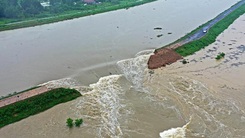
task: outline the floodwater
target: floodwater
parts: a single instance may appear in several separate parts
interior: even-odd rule
[[[236,0],[204,0],[200,1],[192,0],[161,0],[132,8],[115,11],[57,23],[15,30],[0,32],[0,95],[6,95],[15,91],[19,91],[48,81],[68,77],[75,77],[81,84],[86,85],[97,82],[100,77],[119,73],[115,65],[117,61],[128,58],[133,57],[135,53],[143,50],[156,48],[160,47],[177,39],[189,32],[200,25],[213,18],[226,9],[238,1]],[[156,27],[162,27],[163,29],[157,31],[153,29]],[[156,36],[163,34],[163,36],[159,38]]]
[[[127,52],[124,49],[126,45],[118,55],[125,53],[133,58],[108,61],[112,66],[103,63],[87,67],[79,70],[74,74],[67,78],[51,81],[44,84],[48,87],[54,88],[59,86],[74,88],[80,91],[83,96],[69,102],[58,105],[46,111],[0,129],[0,136],[4,138],[10,138],[14,137],[25,138],[31,137],[40,138],[65,138],[69,137],[94,138],[112,138],[186,138],[241,138],[245,136],[245,101],[244,103],[245,78],[244,74],[245,68],[245,40],[245,16],[243,16],[227,30],[219,36],[216,42],[208,47],[187,58],[190,63],[184,65],[178,62],[164,68],[153,70],[147,70],[147,62],[149,57],[153,50],[145,50],[140,52],[135,55],[129,52],[134,51],[137,47],[128,46],[133,50]],[[83,76],[81,72],[86,72],[86,70],[93,72],[99,79],[98,81],[85,86],[82,78]],[[70,129],[66,126],[66,119],[70,117],[74,119],[83,117],[84,123],[79,129],[75,127]],[[175,9],[178,3],[183,5],[178,8],[183,8],[184,4],[178,1],[159,1],[145,6],[151,9],[160,5],[169,4]],[[197,1],[194,10],[198,5],[207,4],[211,6],[219,3],[219,1]],[[214,58],[220,52],[226,52],[225,60],[217,61]],[[106,75],[100,72],[101,68],[117,71],[110,75]],[[152,39],[152,43],[158,44],[166,37]],[[153,24],[148,31],[158,34],[152,29],[157,25]],[[142,7],[137,7],[124,12],[130,12]],[[177,32],[173,31],[173,35],[167,37],[173,37],[175,33],[177,38]],[[112,14],[120,13],[124,11],[111,12]],[[130,37],[138,38],[129,32]],[[224,7],[229,7],[228,1]],[[130,39],[123,43],[128,43],[132,40]],[[148,49],[146,46],[138,49]],[[98,17],[107,15],[101,14]],[[146,38],[139,41],[146,41]],[[94,63],[98,62],[91,59]]]

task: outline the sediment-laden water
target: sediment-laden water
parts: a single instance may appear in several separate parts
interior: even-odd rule
[[[125,138],[129,137],[138,138],[154,138],[158,137],[165,138],[169,137],[180,138],[199,138],[203,137],[212,138],[222,138],[245,137],[245,112],[237,105],[237,101],[233,101],[229,99],[223,99],[207,86],[198,80],[192,79],[180,73],[175,73],[179,68],[165,69],[161,69],[154,71],[147,69],[147,61],[152,51],[143,51],[134,58],[120,61],[117,64],[122,73],[121,75],[112,75],[100,78],[98,82],[87,86],[81,86],[75,80],[71,78],[48,82],[42,85],[54,88],[59,86],[74,88],[81,92],[83,96],[73,101],[59,105],[49,110],[39,114],[3,128],[0,131],[1,135],[7,138],[20,134],[19,137],[77,137],[92,138],[96,137],[101,138]],[[64,125],[67,117],[76,118],[84,118],[84,124],[79,128],[74,128],[70,129]],[[15,131],[8,132],[11,128]],[[22,130],[28,128],[28,132]]]
[[[205,49],[187,58],[188,64],[184,65],[178,62],[164,68],[153,70],[147,69],[147,60],[154,50],[148,50],[140,52],[132,58],[118,61],[111,69],[117,71],[116,75],[111,75],[103,77],[99,77],[98,81],[89,85],[83,85],[77,74],[67,78],[55,80],[42,84],[52,88],[61,87],[65,87],[74,88],[80,91],[83,96],[69,102],[58,105],[46,111],[0,129],[0,136],[4,138],[11,138],[15,137],[22,138],[66,138],[68,137],[83,138],[166,138],[170,137],[177,138],[241,138],[245,137],[245,114],[244,89],[245,91],[244,78],[245,61],[244,54],[244,32],[244,28],[245,15],[235,23],[226,31],[218,37],[216,42]],[[66,126],[66,119],[70,117],[74,119],[83,118],[84,122],[80,128],[75,127],[70,129]],[[225,59],[217,61],[213,58],[220,52],[226,52]],[[89,66],[78,71],[82,72],[87,69],[96,74],[95,68]],[[104,66],[104,62],[94,66],[99,68]]]
[[[1,32],[0,33],[0,96],[6,95],[15,91],[20,91],[51,80],[69,77],[75,77],[81,84],[86,85],[97,82],[100,77],[106,76],[112,74],[118,74],[115,65],[117,61],[133,57],[135,53],[147,49],[151,49],[160,47],[177,39],[204,23],[213,18],[237,2],[237,0],[204,0],[200,1],[194,0],[161,0],[132,8],[115,11],[61,22],[39,26]],[[161,27],[163,30],[154,30],[155,27]],[[157,35],[162,35],[162,37],[157,37]]]

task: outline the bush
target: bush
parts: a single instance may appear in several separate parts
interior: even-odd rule
[[[75,122],[75,126],[77,127],[81,127],[79,126],[83,123],[83,119],[76,119]]]
[[[221,52],[223,53],[218,54],[215,59],[217,60],[221,60],[219,59],[224,58],[225,54],[226,53]]]
[[[73,119],[69,118],[68,118],[66,122],[68,127],[71,128],[73,127]]]

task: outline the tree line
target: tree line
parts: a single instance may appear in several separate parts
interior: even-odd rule
[[[0,0],[0,18],[15,18],[13,19],[19,18],[34,17],[38,15],[48,15],[53,14],[62,13],[66,11],[73,10],[84,10],[89,9],[83,5],[86,4],[82,1],[84,0]],[[102,2],[106,2],[116,4],[120,2],[118,1],[124,1],[122,0],[95,0],[96,3]],[[49,2],[49,4],[50,6],[45,7],[41,5],[41,2]]]
[[[45,10],[38,0],[1,0],[0,3],[0,18],[17,18],[33,16],[34,15],[39,14]]]

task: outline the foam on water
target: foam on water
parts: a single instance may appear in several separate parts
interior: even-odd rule
[[[53,89],[62,87],[67,88],[69,88],[74,87],[79,85],[79,84],[75,79],[69,78],[64,78],[62,79],[61,79],[49,81],[45,83],[38,85],[39,86],[46,86],[48,88]]]
[[[85,93],[82,98],[76,105],[76,106],[79,110],[78,111],[85,120],[92,120],[91,126],[89,127],[92,127],[91,131],[97,130],[96,131],[92,133],[97,133],[98,138],[99,137],[119,137],[123,135],[121,128],[121,125],[118,120],[123,118],[126,119],[127,115],[131,113],[130,112],[127,108],[124,108],[125,106],[122,101],[124,100],[119,96],[124,94],[124,92],[118,81],[123,76],[119,75],[112,75],[110,76],[100,78],[98,82],[93,84],[89,86],[92,90]]]
[[[186,124],[185,126],[176,128],[172,128],[163,132],[162,132],[159,134],[161,138],[185,138],[186,137],[185,133],[187,132],[185,132],[186,128]]]
[[[181,103],[186,109],[187,114],[185,115],[186,121],[190,120],[187,116],[193,116],[191,120],[196,123],[190,123],[187,128],[190,130],[188,134],[193,137],[194,136],[202,137],[203,136],[212,138],[221,137],[235,137],[233,136],[239,137],[241,132],[245,130],[245,122],[242,121],[242,118],[245,116],[244,111],[240,110],[233,102],[228,100],[224,101],[213,95],[211,91],[200,82],[184,77],[179,77],[181,76],[176,77],[172,76],[169,80],[169,88],[168,86],[169,91],[173,93],[175,97],[177,96]],[[170,134],[168,132],[179,132],[180,128],[176,128],[166,132],[166,134]],[[195,114],[195,116],[192,115]]]
[[[146,75],[149,71],[149,70],[147,66],[147,62],[149,58],[152,53],[152,50],[147,50],[145,51],[144,51],[137,53],[135,58],[128,59],[119,61],[118,60],[117,64],[123,74],[127,79],[128,80],[133,84],[133,87],[141,91],[148,91],[142,88],[145,88],[142,86],[144,79],[145,73]]]

